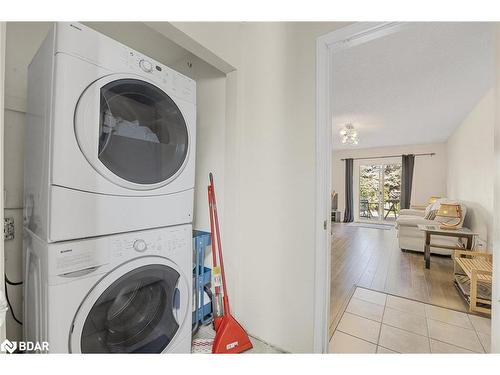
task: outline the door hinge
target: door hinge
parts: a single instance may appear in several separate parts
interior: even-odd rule
[[[4,241],[11,240],[13,240],[15,237],[14,222],[14,218],[4,218]]]
[[[327,228],[327,222],[325,219],[323,225],[324,230],[328,229]]]

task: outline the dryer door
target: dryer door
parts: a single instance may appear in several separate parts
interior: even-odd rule
[[[187,315],[190,290],[186,279],[172,262],[160,257],[145,257],[130,262],[116,269],[101,280],[89,294],[76,314],[70,340],[70,352],[83,353],[163,353],[174,340]]]
[[[75,131],[80,148],[91,165],[103,176],[112,182],[126,188],[138,190],[150,190],[166,185],[179,174],[187,161],[189,145],[189,134],[184,115],[171,97],[152,81],[147,80],[141,76],[114,74],[98,80],[89,86],[82,95],[76,107],[75,120]]]

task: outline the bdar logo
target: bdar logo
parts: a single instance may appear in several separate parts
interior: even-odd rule
[[[7,352],[11,353],[11,354],[15,351],[17,347],[17,343],[15,342],[11,342],[11,341],[7,339],[3,341],[3,342],[0,346],[0,351]]]

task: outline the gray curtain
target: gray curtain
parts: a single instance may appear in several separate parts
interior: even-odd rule
[[[353,159],[351,158],[345,160],[345,203],[344,222],[348,223],[354,221],[353,203]]]
[[[405,209],[410,208],[411,196],[412,185],[415,154],[409,154],[407,155],[402,155],[402,165],[401,188],[401,209]]]

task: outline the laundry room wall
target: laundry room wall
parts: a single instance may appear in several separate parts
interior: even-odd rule
[[[224,225],[224,216],[225,172],[224,168],[225,160],[225,140],[226,86],[226,75],[197,57],[189,54],[172,65],[175,70],[195,80],[197,84],[197,127],[196,160],[195,195],[194,210],[194,228],[199,230],[210,231],[207,191],[208,175],[211,171],[214,175],[221,227]]]
[[[215,173],[222,222],[224,215],[224,158],[225,100],[225,75],[154,30],[139,22],[85,23],[98,31],[115,39],[192,78],[197,81],[197,138],[194,227],[206,231],[209,227],[206,189],[208,170]],[[15,238],[5,242],[5,272],[12,281],[18,281],[23,279],[22,244],[23,177],[24,138],[27,86],[27,67],[53,23],[11,22],[7,24],[5,90],[5,148],[4,152],[5,170],[5,202],[4,217],[13,218],[15,227]],[[22,319],[22,286],[9,286],[9,293],[16,317]],[[21,339],[22,330],[8,312],[7,336],[15,341]]]
[[[172,22],[172,26],[197,43],[186,42],[186,46],[201,46],[201,54],[209,52],[223,59],[237,70],[227,75],[227,98],[235,100],[226,111],[231,112],[226,130],[226,223],[231,226],[226,247],[232,261],[233,302],[235,314],[251,334],[290,352],[309,352],[313,351],[314,237],[315,178],[315,85],[316,37],[344,25],[333,23],[220,23]],[[157,29],[168,33],[170,28],[157,25]],[[229,191],[238,192],[230,197]]]

